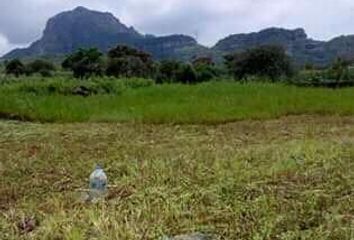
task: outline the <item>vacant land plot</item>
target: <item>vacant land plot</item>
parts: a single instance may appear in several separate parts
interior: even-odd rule
[[[354,117],[317,117],[303,116],[264,121],[245,121],[220,125],[163,125],[100,123],[49,124],[24,123],[4,121],[0,122],[0,239],[157,239],[163,235],[171,235],[197,231],[216,234],[223,239],[354,239]],[[110,191],[106,201],[95,205],[84,203],[80,200],[80,189],[87,187],[89,175],[96,163],[102,163],[109,177]],[[24,228],[23,219],[32,219],[29,225]]]

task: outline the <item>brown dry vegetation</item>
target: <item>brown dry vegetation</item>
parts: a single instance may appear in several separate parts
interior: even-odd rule
[[[158,239],[164,235],[171,235],[197,231],[216,234],[222,239],[354,239],[354,117],[329,117],[297,116],[265,121],[244,121],[219,125],[163,125],[99,123],[53,124],[22,123],[11,121],[0,121],[0,239]],[[111,189],[106,201],[95,205],[80,202],[80,189],[87,188],[89,175],[96,163],[103,164],[109,178]],[[33,219],[34,229],[25,233],[18,225],[25,219]]]

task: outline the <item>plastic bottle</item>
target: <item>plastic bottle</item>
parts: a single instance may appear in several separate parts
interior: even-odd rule
[[[102,166],[97,165],[95,170],[91,173],[89,181],[89,196],[91,201],[96,201],[105,197],[107,193],[107,176],[101,167]]]

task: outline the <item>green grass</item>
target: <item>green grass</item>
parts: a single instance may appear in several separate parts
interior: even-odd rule
[[[354,119],[339,117],[307,117],[301,116],[268,121],[246,121],[221,125],[160,125],[103,123],[47,124],[8,122],[0,121],[0,240],[35,239],[110,239],[124,240],[147,239],[155,240],[163,236],[199,231],[219,235],[220,239],[267,240],[317,239],[322,240],[334,239],[349,240],[354,238],[354,197],[353,193],[354,179]],[[109,196],[104,203],[87,204],[80,201],[80,189],[88,187],[88,176],[96,163],[102,163],[107,173],[110,185]],[[37,222],[32,233],[24,233],[16,226],[25,217],[34,217]],[[184,89],[199,89],[205,86],[194,86]]]
[[[354,100],[354,88],[338,90],[303,88],[279,84],[260,83],[244,84],[229,82],[212,82],[196,85],[155,85],[148,81],[139,79],[105,79],[82,81],[63,79],[37,80],[32,79],[4,82],[0,85],[0,117],[30,120],[34,122],[0,121],[0,240],[35,239],[63,239],[78,240],[82,239],[155,240],[164,235],[173,235],[198,231],[217,235],[222,239],[263,240],[332,239],[354,239],[354,150]],[[109,178],[109,195],[103,203],[91,204],[82,202],[82,189],[87,187],[89,175],[97,162],[103,165]],[[98,93],[87,98],[71,95],[72,88],[82,84]],[[31,232],[22,231],[18,224],[32,216],[36,221]],[[303,115],[299,116],[283,117],[287,115]]]
[[[333,115],[354,115],[354,88],[336,90],[313,88],[302,88],[281,84],[259,83],[242,84],[231,82],[212,82],[196,85],[155,85],[139,83],[132,87],[122,84],[121,80],[94,82],[88,82],[85,84],[100,89],[97,94],[86,98],[64,94],[75,85],[86,83],[62,80],[58,81],[54,80],[47,82],[26,81],[18,83],[3,84],[0,88],[0,114],[5,115],[12,115],[43,122],[131,122],[160,123],[218,123],[248,119],[269,119],[289,115],[312,114]],[[59,90],[53,94],[48,92],[48,87],[55,85]],[[111,89],[107,93],[101,89]]]

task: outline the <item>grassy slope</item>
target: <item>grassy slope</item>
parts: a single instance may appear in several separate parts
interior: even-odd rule
[[[163,234],[174,234],[198,230],[215,233],[227,239],[354,239],[354,197],[352,189],[354,185],[354,118],[329,118],[292,117],[269,121],[250,121],[211,126],[201,125],[151,125],[104,123],[44,124],[0,122],[0,210],[0,239],[156,239]],[[80,203],[78,189],[87,187],[87,179],[96,161],[102,163],[106,169],[112,186],[109,198],[105,203],[94,205]],[[15,224],[24,216],[35,216],[40,224],[31,235],[20,235]],[[233,92],[224,87],[223,91]],[[246,96],[240,89],[239,94]],[[209,102],[213,105],[212,97]]]
[[[0,87],[0,113],[11,113],[41,121],[78,122],[90,121],[95,122],[122,121],[156,123],[216,123],[247,119],[266,119],[295,114],[319,114],[354,115],[354,89],[350,88],[337,90],[301,88],[277,84],[240,84],[228,82],[213,82],[193,86],[179,85],[164,85],[133,89],[125,89],[120,95],[98,95],[86,98],[73,96],[53,95],[42,95],[36,96],[12,90],[5,87]]]

